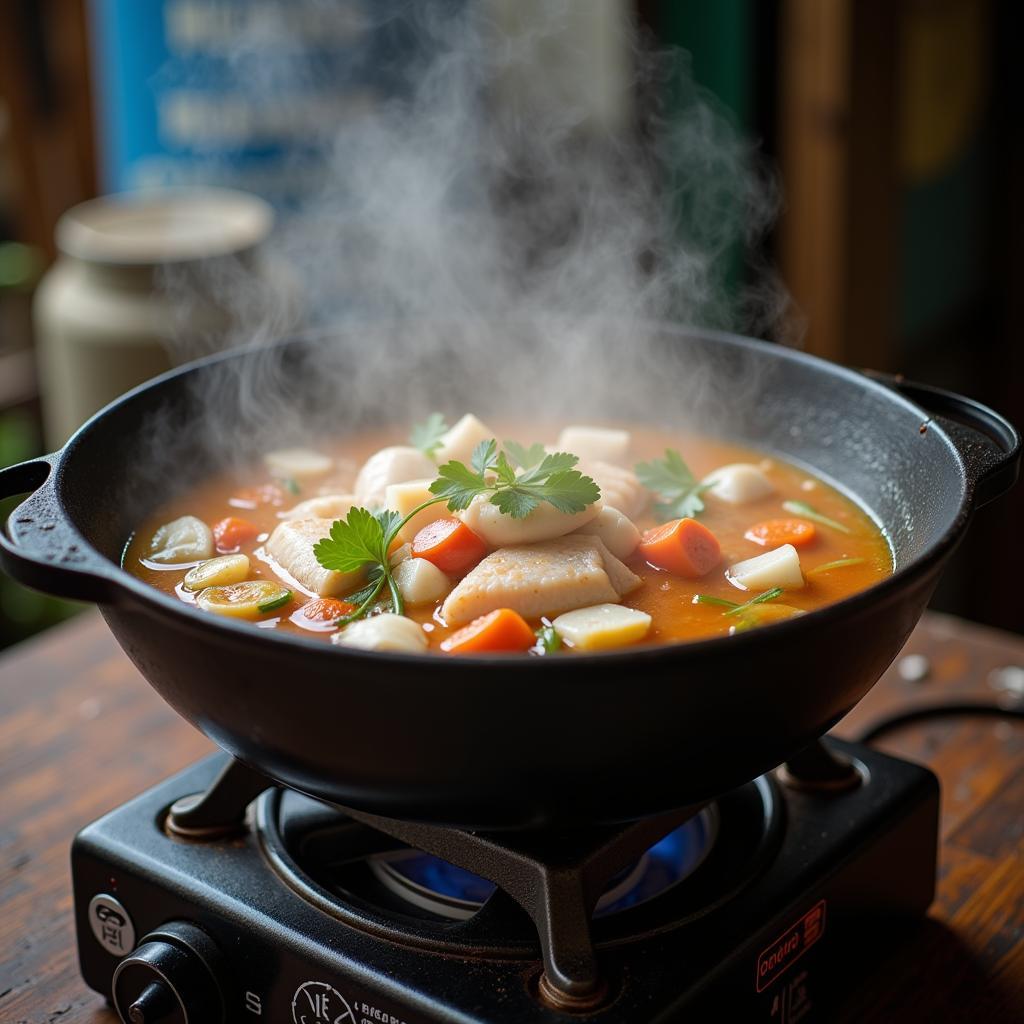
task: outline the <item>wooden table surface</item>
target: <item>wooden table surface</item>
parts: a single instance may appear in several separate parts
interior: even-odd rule
[[[0,1021],[7,1023],[112,1024],[116,1017],[78,978],[71,914],[69,844],[76,829],[210,751],[211,745],[161,701],[118,648],[97,613],[91,612],[0,657]],[[939,774],[943,786],[939,891],[928,917],[884,962],[857,966],[863,981],[843,1016],[850,1021],[1024,1021],[1024,724],[1018,719],[951,717],[919,722],[886,734],[877,744],[886,751],[927,763]],[[1024,696],[1024,639],[930,614],[914,634],[904,654],[925,655],[932,670],[923,682],[903,679],[899,662],[835,732],[853,738],[870,722],[906,705],[929,701]]]

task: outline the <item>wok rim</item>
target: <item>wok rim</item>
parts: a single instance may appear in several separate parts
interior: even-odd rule
[[[662,333],[726,343],[749,352],[771,351],[771,357],[823,370],[898,405],[928,422],[929,432],[938,434],[959,470],[961,490],[956,512],[933,544],[889,576],[856,593],[801,615],[737,634],[655,644],[639,644],[615,650],[572,653],[571,657],[528,657],[518,652],[468,655],[439,659],[437,652],[413,653],[342,648],[311,637],[254,628],[252,623],[209,614],[176,599],[139,579],[81,537],[90,552],[103,561],[106,571],[101,578],[116,589],[108,605],[120,605],[116,597],[119,589],[138,599],[148,614],[177,616],[189,629],[240,641],[264,642],[312,655],[362,663],[366,667],[395,665],[407,669],[429,665],[447,668],[448,672],[468,673],[491,667],[530,663],[532,672],[566,672],[570,667],[583,671],[595,665],[647,665],[664,661],[685,661],[688,651],[695,658],[711,655],[721,647],[756,649],[765,634],[782,639],[789,634],[796,638],[831,617],[858,616],[877,601],[888,602],[916,580],[928,576],[957,546],[972,515],[973,484],[960,450],[940,423],[927,410],[868,374],[801,351],[730,332],[649,320],[648,326]],[[312,340],[312,332],[289,335],[256,349],[242,347],[221,351],[186,363],[129,390],[89,418],[53,457],[51,474],[43,486],[52,486],[65,515],[78,534],[82,531],[64,507],[62,484],[66,461],[74,458],[77,447],[111,412],[141,395],[157,392],[163,385],[223,362],[248,356],[250,352],[286,347]],[[873,511],[858,502],[860,508],[878,523]]]

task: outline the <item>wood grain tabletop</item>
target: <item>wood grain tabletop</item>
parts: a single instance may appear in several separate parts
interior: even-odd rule
[[[76,829],[212,750],[211,744],[176,715],[139,676],[95,612],[91,612],[0,656],[0,1021],[9,1024],[114,1024],[116,1016],[78,977],[71,914],[69,846]],[[1019,719],[961,715],[922,719],[884,734],[876,742],[882,750],[928,764],[942,780],[940,880],[937,898],[927,918],[877,964],[868,957],[842,1019],[852,1021],[1024,1021],[1024,723]],[[924,619],[900,659],[862,703],[835,731],[853,739],[873,721],[902,709],[931,703],[1024,699],[1024,639],[933,614]]]

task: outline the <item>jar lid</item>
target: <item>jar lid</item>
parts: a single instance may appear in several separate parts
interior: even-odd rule
[[[56,227],[56,243],[62,253],[88,262],[136,266],[184,262],[229,255],[253,248],[267,237],[273,225],[274,212],[268,203],[253,194],[234,189],[185,187],[145,190],[107,195],[80,204],[63,213]]]

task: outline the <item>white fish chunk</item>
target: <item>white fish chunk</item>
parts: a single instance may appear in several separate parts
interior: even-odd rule
[[[777,586],[787,590],[801,589],[805,582],[796,548],[791,544],[785,544],[768,552],[740,562],[730,566],[726,573],[729,582],[743,590],[766,590]]]
[[[293,519],[318,518],[332,521],[338,519],[344,518],[355,503],[355,496],[351,494],[328,494],[308,499],[299,503],[291,509],[279,514],[279,518],[288,520]]]
[[[754,464],[737,463],[720,467],[706,476],[702,482],[710,486],[708,493],[731,504],[745,504],[770,495],[775,491],[775,487],[762,470]]]
[[[641,538],[640,532],[633,522],[616,508],[606,506],[601,508],[597,516],[576,531],[580,534],[597,536],[614,556],[620,559],[627,558],[639,545]]]
[[[590,605],[617,602],[642,581],[608,551],[598,538],[574,534],[536,544],[505,547],[485,557],[450,593],[442,608],[442,616],[449,625],[459,626],[499,608],[511,608],[527,618],[551,615]]]
[[[562,429],[555,447],[557,451],[566,452],[577,455],[580,459],[600,461],[622,466],[628,465],[631,437],[630,433],[626,430],[584,426],[570,426]]]
[[[331,636],[332,642],[340,646],[369,650],[421,653],[427,649],[428,641],[420,625],[408,618],[390,613],[385,613],[368,618],[357,620]]]
[[[429,457],[417,449],[410,446],[393,446],[382,449],[370,457],[360,470],[355,483],[355,496],[358,504],[373,509],[384,507],[387,486],[428,477],[436,478],[436,467]]]
[[[490,495],[478,495],[459,516],[465,524],[491,547],[501,547],[553,539],[571,533],[592,520],[598,515],[602,504],[599,500],[578,513],[564,513],[544,501],[527,516],[517,519],[503,513],[490,500]]]
[[[603,504],[620,510],[627,518],[634,520],[640,517],[647,508],[650,496],[632,470],[599,460],[581,460],[576,469],[593,479],[600,489]]]
[[[330,534],[331,520],[318,518],[281,521],[270,535],[265,548],[268,555],[303,589],[318,596],[339,596],[359,588],[366,573],[362,570],[344,573],[328,570],[320,565],[314,552],[315,543]]]
[[[469,465],[473,451],[481,441],[496,439],[495,433],[472,414],[466,414],[442,436],[440,446],[433,455],[438,467],[453,459]]]
[[[290,478],[298,481],[311,479],[325,475],[333,468],[333,459],[323,454],[309,449],[299,448],[292,448],[269,452],[263,457],[267,468],[272,475],[281,478]]]

